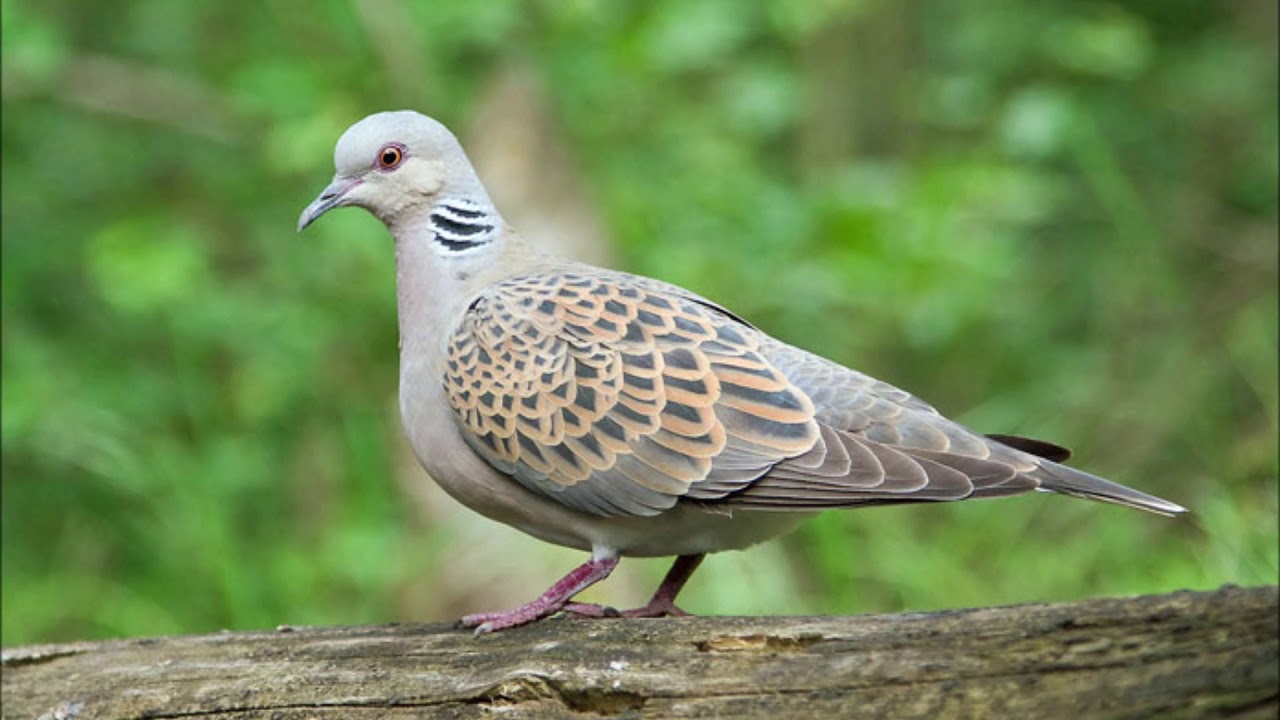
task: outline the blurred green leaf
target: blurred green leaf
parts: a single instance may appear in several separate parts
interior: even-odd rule
[[[98,291],[107,302],[126,312],[142,312],[179,306],[199,297],[200,288],[210,280],[203,250],[205,243],[194,228],[164,222],[158,219],[143,218],[125,220],[104,228],[88,243],[86,260],[90,275],[96,283]]]
[[[1059,88],[1032,86],[1021,91],[1010,99],[1006,106],[1002,127],[1005,145],[1012,154],[1042,158],[1061,153],[1074,140],[1073,129],[1078,120],[1078,110],[1068,94]]]
[[[27,7],[20,3],[5,3],[0,6],[0,43],[5,86],[12,92],[12,84],[18,84],[22,87],[44,88],[52,84],[64,67],[71,53],[61,27],[37,14],[29,13]]]
[[[884,0],[460,3],[381,0],[227,4],[10,0],[0,4],[3,199],[0,562],[4,644],[305,624],[440,619],[483,608],[464,588],[536,594],[492,573],[533,566],[539,541],[511,542],[490,524],[465,537],[414,504],[424,478],[402,443],[395,412],[397,371],[393,243],[375,219],[349,209],[297,236],[297,214],[331,178],[333,142],[365,113],[412,105],[467,135],[468,148],[518,160],[527,147],[471,131],[485,107],[564,156],[586,197],[549,180],[616,244],[616,265],[703,292],[775,335],[907,389],[978,430],[1043,436],[1075,447],[1077,465],[1191,506],[1191,519],[1169,521],[1054,497],[826,513],[781,542],[708,560],[682,604],[700,612],[859,612],[1004,603],[1277,582],[1277,446],[1277,134],[1275,3],[888,2]],[[501,93],[513,74],[532,102]],[[610,584],[644,599],[624,574]],[[656,583],[662,562],[637,563]]]
[[[1067,68],[1120,78],[1132,78],[1147,68],[1154,53],[1146,24],[1116,5],[1104,5],[1091,15],[1070,19],[1059,26],[1046,29],[1047,49],[1054,59]]]

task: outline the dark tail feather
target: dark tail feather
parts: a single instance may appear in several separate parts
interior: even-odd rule
[[[1167,516],[1174,516],[1188,512],[1186,508],[1171,502],[1063,465],[1044,463],[1039,470],[1030,474],[1040,482],[1042,489],[1058,493],[1125,506]]]
[[[1021,436],[1002,434],[987,434],[986,437],[1019,450],[1059,463],[1065,462],[1071,455],[1070,449],[1047,441]]]

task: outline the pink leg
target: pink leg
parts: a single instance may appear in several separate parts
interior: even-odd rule
[[[675,606],[675,599],[692,574],[706,556],[704,554],[679,556],[651,599],[645,606],[620,612],[600,605],[577,603],[564,603],[561,610],[585,617],[601,617],[618,616],[635,618],[640,617],[687,616],[688,613]]]
[[[511,611],[466,615],[459,622],[464,627],[475,627],[478,635],[522,625],[561,610],[568,600],[581,591],[607,577],[620,561],[615,557],[598,558],[594,557],[566,575],[536,599]]]

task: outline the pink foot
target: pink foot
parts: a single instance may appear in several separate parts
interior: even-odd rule
[[[619,612],[614,608],[593,604],[565,602],[560,610],[582,617],[595,618],[615,617],[638,618],[665,617],[685,617],[690,615],[675,605],[675,598],[703,559],[703,555],[679,556],[650,601],[645,606]]]
[[[460,619],[460,626],[476,629],[474,634],[478,635],[519,626],[558,612],[574,595],[608,576],[618,563],[618,557],[594,558],[570,572],[535,600],[510,611],[467,615]]]
[[[474,628],[477,635],[519,626],[561,611],[589,618],[618,617],[640,618],[669,616],[682,617],[690,615],[673,604],[677,595],[702,560],[704,555],[679,556],[648,604],[642,607],[620,612],[615,609],[595,604],[569,602],[576,594],[608,576],[618,563],[618,557],[593,558],[569,573],[534,601],[507,612],[483,613],[464,616],[459,622],[462,627]]]
[[[645,618],[668,617],[687,617],[691,614],[669,602],[651,602],[645,606],[621,611],[611,607],[596,604],[574,603],[567,603],[561,608],[562,612],[585,618]]]

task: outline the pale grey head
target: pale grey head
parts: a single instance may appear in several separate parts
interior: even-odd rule
[[[394,231],[396,225],[429,221],[442,242],[467,247],[481,243],[498,227],[497,214],[456,137],[444,126],[432,118],[413,111],[396,111],[371,114],[350,127],[339,139],[334,151],[335,178],[302,213],[297,224],[299,232],[332,208],[351,206],[365,208]]]

